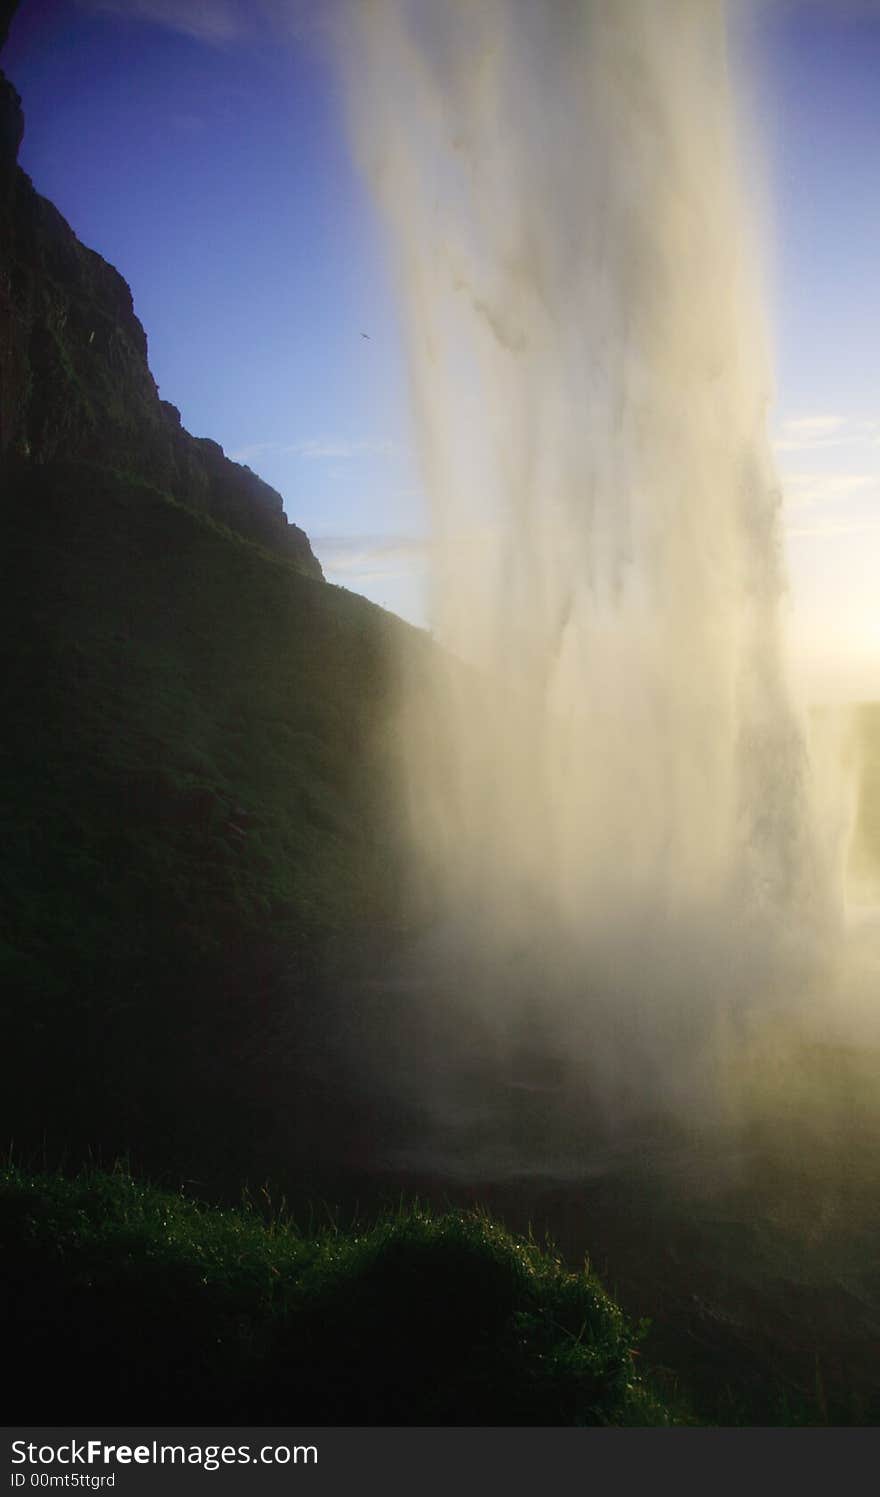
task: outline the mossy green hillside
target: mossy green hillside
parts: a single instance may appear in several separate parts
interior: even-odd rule
[[[638,1335],[592,1274],[567,1270],[552,1250],[512,1236],[484,1213],[432,1212],[415,1204],[384,1215],[370,1225],[300,1230],[281,1213],[206,1208],[178,1194],[152,1189],[123,1173],[35,1176],[8,1167],[0,1178],[4,1312],[24,1357],[16,1372],[13,1418],[38,1406],[45,1418],[227,1423],[548,1425],[669,1423],[669,1412],[639,1381],[632,1358]]]

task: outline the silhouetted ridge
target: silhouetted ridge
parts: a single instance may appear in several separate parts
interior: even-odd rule
[[[86,461],[138,477],[173,495],[179,502],[207,514],[246,537],[285,555],[304,573],[320,579],[323,573],[304,532],[284,517],[282,496],[245,466],[230,461],[216,442],[192,437],[181,425],[179,410],[161,399],[148,364],[146,334],[134,311],[130,288],[118,271],[95,252],[82,245],[57,209],[37,193],[16,160],[24,129],[21,102],[10,82],[0,73],[0,457],[6,470],[22,462],[45,464],[57,459]]]
[[[213,1156],[237,1183],[257,1155],[312,1158],[339,1107],[330,1082],[312,1086],[308,1034],[328,1048],[324,970],[362,942],[392,941],[403,920],[393,733],[399,650],[423,658],[429,641],[367,600],[325,583],[306,536],[283,516],[281,496],[212,443],[183,431],[177,409],[160,399],[147,363],[147,341],[124,278],[77,237],[16,164],[23,119],[17,91],[0,74],[0,645],[3,863],[0,869],[0,1137],[72,1156],[95,1147],[192,1174]]]

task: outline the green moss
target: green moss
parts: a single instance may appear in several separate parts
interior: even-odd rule
[[[114,1421],[135,1406],[142,1421],[350,1424],[583,1424],[670,1423],[670,1413],[633,1372],[634,1331],[591,1274],[569,1272],[551,1250],[513,1237],[484,1213],[433,1214],[419,1206],[404,1207],[368,1226],[302,1232],[283,1214],[208,1209],[181,1195],[145,1186],[123,1172],[34,1176],[9,1167],[0,1177],[0,1220],[5,1251],[2,1295],[17,1367],[14,1418],[88,1417]]]

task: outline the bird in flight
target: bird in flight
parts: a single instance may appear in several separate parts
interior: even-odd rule
[[[370,339],[370,335],[364,332],[361,332],[361,337],[366,339]]]

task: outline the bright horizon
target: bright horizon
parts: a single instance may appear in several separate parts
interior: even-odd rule
[[[426,506],[409,437],[404,355],[375,216],[351,159],[338,83],[303,6],[174,0],[24,0],[2,62],[23,97],[26,125],[21,163],[86,244],[108,258],[128,281],[149,339],[152,373],[193,434],[211,436],[281,491],[289,517],[306,530],[329,578],[420,624],[426,624]],[[755,23],[750,130],[762,153],[768,210],[767,308],[777,396],[770,423],[783,492],[793,651],[802,690],[814,700],[880,697],[880,303],[876,277],[880,200],[876,170],[880,140],[880,12],[875,6],[765,6]]]

